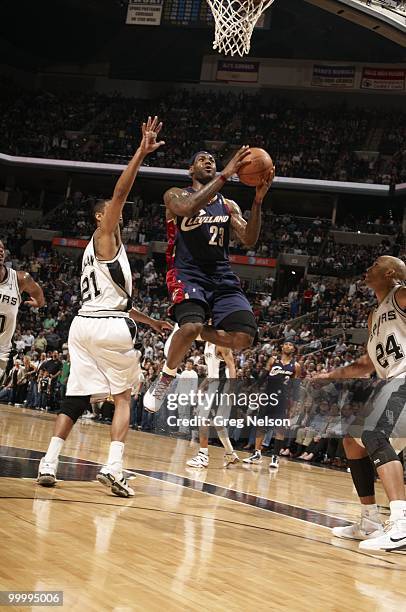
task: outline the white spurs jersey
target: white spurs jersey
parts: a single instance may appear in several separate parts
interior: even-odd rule
[[[385,379],[395,377],[406,376],[406,314],[396,302],[396,292],[402,286],[397,284],[388,294],[379,306],[373,311],[367,347],[369,356],[373,363],[379,378]]]
[[[229,371],[225,364],[224,360],[217,355],[216,349],[216,345],[208,342],[206,342],[204,352],[204,357],[207,368],[207,378],[212,379],[229,378]]]
[[[81,285],[82,306],[78,315],[91,315],[95,316],[103,312],[107,314],[112,311],[119,311],[126,312],[130,309],[129,298],[132,294],[132,274],[126,251],[122,243],[115,258],[109,261],[103,261],[96,258],[93,235],[84,252],[82,262]]]
[[[12,338],[15,332],[17,316],[21,301],[21,297],[18,282],[17,272],[11,268],[6,268],[6,275],[4,280],[0,284],[0,360],[4,360],[8,359],[8,354],[12,345]]]

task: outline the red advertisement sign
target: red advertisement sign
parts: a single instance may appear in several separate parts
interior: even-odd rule
[[[252,256],[234,255],[230,255],[229,258],[231,263],[238,264],[255,266],[268,267],[272,268],[276,267],[276,259],[272,258],[260,257]]]
[[[361,88],[364,88],[374,90],[405,90],[405,81],[406,71],[402,69],[378,68],[368,68],[363,69],[361,84]]]

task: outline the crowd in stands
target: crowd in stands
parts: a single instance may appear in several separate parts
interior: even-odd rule
[[[158,113],[164,122],[163,136],[167,144],[147,159],[149,165],[165,167],[187,168],[192,154],[198,149],[215,148],[220,163],[227,160],[236,146],[243,142],[267,149],[274,158],[279,176],[285,176],[392,184],[406,181],[406,161],[404,151],[404,136],[406,128],[406,114],[398,113],[396,117],[396,127],[382,133],[382,154],[373,161],[365,159],[355,152],[364,150],[370,133],[380,125],[384,126],[392,120],[392,113],[383,110],[351,109],[342,105],[312,108],[276,97],[269,100],[258,95],[180,90],[150,100],[91,94],[35,92],[22,90],[4,80],[0,89],[0,151],[13,154],[88,161],[126,163],[135,151],[139,138],[139,125],[147,115]],[[392,146],[385,156],[388,140]]]
[[[91,212],[94,204],[98,198],[93,195],[85,195],[78,191],[72,194],[71,198],[62,202],[45,220],[41,220],[40,225],[42,229],[54,229],[60,231],[64,237],[89,238],[94,232],[94,223]],[[163,210],[158,202],[145,203],[140,197],[135,196],[132,202],[127,204],[123,213],[124,220],[123,235],[124,241],[129,244],[146,244],[153,240],[166,240],[166,231],[163,214]]]
[[[249,295],[260,325],[260,340],[257,345],[236,355],[237,377],[242,380],[254,382],[264,373],[268,358],[276,354],[283,340],[294,341],[298,348],[298,361],[302,368],[302,375],[305,380],[320,372],[349,363],[359,355],[362,349],[346,340],[345,328],[364,326],[373,298],[360,281],[349,284],[345,280],[327,281],[321,279],[299,287],[283,299],[272,299],[271,293]],[[51,411],[57,410],[61,399],[64,395],[69,374],[69,357],[67,347],[67,336],[71,321],[79,305],[80,296],[79,279],[79,260],[43,248],[34,256],[21,256],[17,259],[11,252],[6,253],[9,262],[17,269],[28,270],[44,289],[46,307],[39,312],[22,305],[14,340],[15,349],[8,378],[0,394],[0,401]],[[164,339],[151,330],[140,326],[139,338],[143,345],[143,382],[133,393],[132,427],[156,431],[162,430],[162,417],[153,417],[143,410],[142,395],[159,372],[163,361],[163,347]],[[168,300],[162,289],[165,277],[152,258],[133,267],[134,295],[136,303],[141,310],[158,319],[167,316]],[[200,377],[206,374],[202,343],[196,343],[187,356]],[[107,422],[111,420],[111,411],[105,405],[97,413],[97,418]],[[248,429],[245,433],[234,431],[237,443],[240,436],[253,436]]]
[[[403,246],[404,237],[399,222],[390,217],[368,217],[358,220],[349,215],[333,226],[328,219],[300,217],[288,214],[278,215],[265,207],[263,213],[263,220],[260,237],[256,246],[248,251],[240,246],[234,238],[230,239],[230,252],[243,255],[275,258],[282,253],[310,255],[309,271],[314,274],[348,275],[362,273],[365,268],[365,262],[376,252],[395,254],[396,246],[400,250]],[[158,201],[147,203],[140,197],[136,195],[124,210],[123,240],[129,244],[147,244],[152,241],[166,241],[166,231],[162,206]],[[80,192],[75,192],[70,199],[62,202],[45,220],[41,220],[40,225],[42,229],[54,229],[60,231],[64,237],[89,238],[95,229],[91,214],[93,203],[98,199],[93,195],[85,195]],[[333,231],[358,231],[392,237],[390,239],[382,238],[382,245],[378,247],[360,247],[354,258],[350,247],[335,242]],[[249,219],[249,210],[243,212],[244,218]]]

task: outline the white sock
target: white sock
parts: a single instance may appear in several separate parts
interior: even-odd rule
[[[361,516],[369,519],[376,522],[380,522],[380,520],[378,508],[376,503],[374,504],[361,504]]]
[[[201,448],[200,447],[199,452],[206,455],[207,457],[208,455],[208,448]]]
[[[390,519],[391,521],[402,520],[402,519],[406,521],[406,501],[402,500],[396,500],[390,502]]]
[[[107,465],[117,472],[122,472],[122,462],[124,450],[124,443],[117,441],[112,441],[110,445],[109,456],[108,454]]]
[[[233,447],[231,443],[226,429],[222,430],[217,430],[218,435],[221,442],[226,452],[226,453],[230,454],[233,453]]]
[[[64,443],[64,440],[61,438],[53,436],[51,439],[47,452],[45,456],[45,462],[50,463],[55,463],[58,459]]]
[[[255,453],[260,454],[258,455],[262,455],[261,450],[259,450],[255,449]]]
[[[170,369],[167,365],[166,360],[165,363],[162,369],[162,372],[170,375],[175,377],[177,373],[177,368],[175,369]]]

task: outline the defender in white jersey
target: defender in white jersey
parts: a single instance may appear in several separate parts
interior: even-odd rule
[[[48,450],[39,467],[38,482],[44,486],[53,486],[56,482],[56,472],[58,460],[63,444],[77,419],[90,407],[90,397],[95,395],[114,396],[115,411],[111,429],[111,440],[109,456],[97,477],[102,484],[109,486],[114,494],[124,497],[135,495],[123,476],[123,463],[124,441],[129,428],[131,387],[135,384],[140,371],[139,362],[140,352],[135,349],[136,321],[148,324],[159,332],[173,328],[169,323],[152,319],[132,307],[132,275],[127,255],[121,240],[120,226],[123,208],[140,166],[147,155],[156,150],[164,143],[155,141],[162,126],[155,117],[142,125],[142,140],[133,158],[118,180],[111,200],[95,203],[94,214],[97,228],[84,252],[82,263],[81,284],[82,306],[71,325],[68,342],[71,364],[66,395],[55,424],[54,431]]]
[[[216,405],[216,394],[225,393],[229,391],[226,381],[236,377],[235,363],[231,349],[217,346],[209,342],[205,342],[204,357],[207,368],[207,378],[199,389],[208,395],[208,401],[197,407],[196,415],[202,419],[212,420],[215,416],[214,424],[219,438],[225,450],[224,463],[225,468],[239,462],[239,458],[232,445],[228,435],[227,424],[232,407],[226,399],[221,400],[220,405]],[[188,467],[199,468],[207,468],[209,463],[208,447],[209,439],[209,425],[200,425],[199,430],[199,436],[200,448],[198,454],[187,462]]]
[[[36,308],[44,306],[45,302],[43,292],[41,288],[32,278],[28,272],[18,271],[4,265],[5,257],[5,250],[3,242],[0,240],[0,383],[4,375],[12,346],[12,339],[15,331],[19,307],[21,303],[21,292],[27,292],[31,298],[24,303]]]
[[[374,290],[378,301],[378,306],[370,315],[368,320],[369,334],[367,353],[353,364],[317,377],[332,379],[364,377],[376,372],[378,377],[386,381],[381,391],[371,400],[372,410],[366,419],[360,439],[344,438],[344,446],[354,484],[361,502],[361,520],[357,524],[333,529],[333,534],[338,537],[362,540],[359,547],[364,550],[406,550],[406,499],[402,465],[397,454],[405,445],[406,413],[406,287],[402,285],[406,279],[406,265],[402,260],[389,256],[383,256],[378,258],[366,272],[366,284]],[[374,465],[390,502],[390,519],[383,530],[376,503],[374,485]]]

